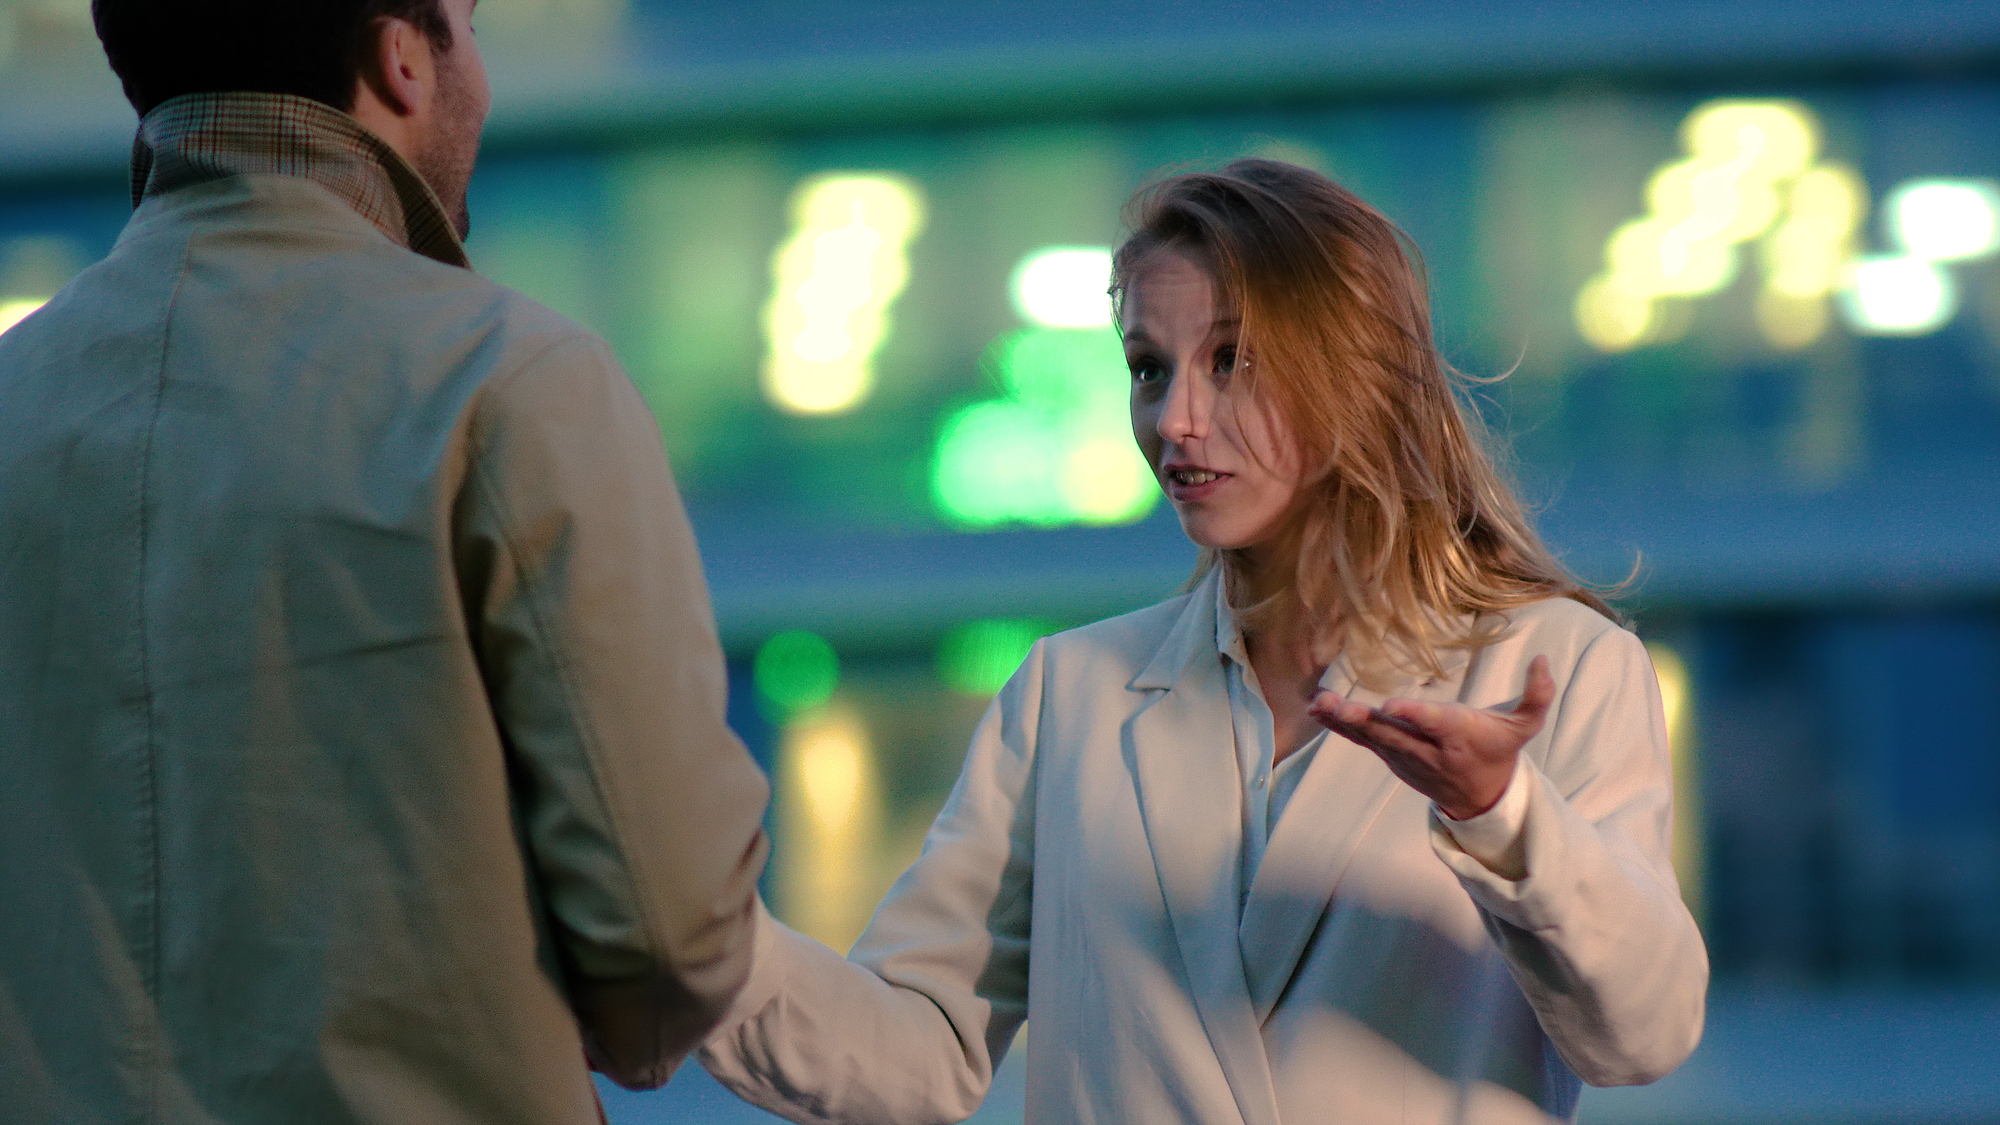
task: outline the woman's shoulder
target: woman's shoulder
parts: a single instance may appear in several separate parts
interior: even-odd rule
[[[1087,665],[1106,671],[1123,670],[1124,678],[1129,679],[1154,656],[1185,612],[1191,595],[1182,594],[1144,608],[1053,634],[1044,639],[1045,659],[1053,666]]]
[[[1558,596],[1546,598],[1504,611],[1505,626],[1494,644],[1519,647],[1560,660],[1565,653],[1573,659],[1597,644],[1607,642],[1615,646],[1639,646],[1638,640],[1623,624],[1608,617],[1597,609],[1569,597]]]

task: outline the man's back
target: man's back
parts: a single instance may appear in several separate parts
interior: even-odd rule
[[[573,1005],[628,1081],[655,1079],[645,1044],[697,1035],[740,982],[763,783],[722,725],[719,664],[696,561],[650,422],[595,338],[502,289],[397,245],[320,184],[294,176],[236,174],[149,198],[111,256],[0,342],[0,758],[0,897],[0,1119],[59,1121],[596,1121]]]

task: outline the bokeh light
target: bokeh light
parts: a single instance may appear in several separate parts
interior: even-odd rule
[[[1867,207],[1867,187],[1858,175],[1843,165],[1821,164],[1800,175],[1791,185],[1784,218],[1766,233],[1759,246],[1763,283],[1755,309],[1759,328],[1767,341],[1781,350],[1801,348],[1820,338],[1829,322],[1828,297],[1842,281],[1844,268],[1853,251],[1853,241]]]
[[[1891,237],[1914,257],[1930,261],[1946,261],[1984,257],[2000,248],[2000,193],[1991,181],[1927,179],[1911,181],[1898,187],[1887,199],[1885,210]]]
[[[830,698],[839,682],[839,665],[837,656],[829,643],[814,633],[794,630],[774,635],[759,648],[753,663],[753,679],[760,698],[768,708],[783,716],[819,706]]]
[[[21,299],[0,302],[0,334],[4,334],[46,304],[47,298]]]
[[[793,233],[773,257],[774,289],[764,316],[768,350],[762,379],[767,400],[789,412],[805,414],[837,413],[857,406],[873,389],[875,356],[888,336],[890,308],[908,278],[907,246],[924,225],[922,192],[906,178],[885,174],[837,174],[810,179],[795,191],[792,207]]]
[[[1684,660],[1674,648],[1657,641],[1645,645],[1654,667],[1659,686],[1670,751],[1674,793],[1674,843],[1672,857],[1683,898],[1699,920],[1702,916],[1705,885],[1702,846],[1704,836],[1701,811],[1691,674]]]
[[[1108,290],[1111,268],[1111,252],[1106,248],[1051,247],[1029,254],[1017,267],[1009,286],[1016,312],[1028,323],[1047,327],[1068,328],[1104,327],[1111,323],[1111,306]]]
[[[1587,281],[1578,292],[1573,315],[1580,335],[1600,351],[1617,352],[1665,340],[1669,327],[1686,321],[1661,315],[1660,301],[1695,299],[1722,290],[1735,281],[1741,267],[1736,245],[1760,236],[1781,220],[1788,192],[1798,201],[1794,181],[1809,175],[1819,148],[1818,125],[1810,110],[1798,101],[1721,99],[1698,106],[1683,123],[1681,135],[1687,156],[1655,170],[1644,191],[1649,213],[1622,224],[1606,241],[1605,271]],[[1825,208],[1765,255],[1785,259],[1798,246],[1808,255],[1820,254],[1830,237]],[[1812,313],[1800,317],[1797,302],[1771,302],[1776,337],[1793,344],[1818,333],[1805,331]],[[1808,207],[1824,205],[1828,179],[1807,188]],[[1836,170],[1830,182],[1842,182]]]
[[[849,707],[836,704],[805,716],[787,726],[782,737],[778,793],[778,862],[774,863],[778,908],[790,926],[844,952],[861,932],[873,907],[873,896],[864,892],[881,833],[882,800],[871,738],[861,717]]]
[[[1957,310],[1957,290],[1950,275],[1933,263],[1908,255],[1867,258],[1852,264],[1847,287],[1842,292],[1844,313],[1856,331],[1874,335],[1920,335],[1934,331],[1953,318]]]
[[[988,348],[982,364],[1004,392],[1001,397],[967,405],[949,414],[940,426],[930,483],[937,510],[960,528],[977,529],[1013,522],[1048,527],[1071,524],[1116,525],[1144,518],[1160,496],[1151,470],[1130,434],[1129,390],[1122,345],[1110,322],[1108,249],[1048,246],[1025,255],[1012,272],[1009,288],[1017,309],[1032,325],[1005,333]]]
[[[1150,469],[1131,436],[1122,346],[1111,329],[1036,328],[1019,329],[1001,338],[989,351],[986,361],[1007,393],[1003,398],[968,405],[947,418],[940,430],[932,481],[938,510],[962,527],[986,527],[1013,521],[1040,526],[1125,523],[1144,517],[1160,496]]]

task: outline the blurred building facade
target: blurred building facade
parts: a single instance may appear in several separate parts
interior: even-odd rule
[[[1122,366],[1101,288],[1126,196],[1159,174],[1263,154],[1332,173],[1399,222],[1425,255],[1440,342],[1468,382],[1557,548],[1588,578],[1612,584],[1639,567],[1625,604],[1655,649],[1678,721],[1687,880],[1724,980],[2000,982],[2000,253],[2000,9],[1975,3],[1545,4],[1530,12],[1441,0],[1394,6],[997,3],[959,8],[783,2],[703,6],[635,0],[484,0],[478,21],[497,87],[492,139],[473,190],[475,264],[606,335],[656,412],[701,537],[733,663],[735,723],[779,780],[770,896],[788,918],[837,944],[849,939],[922,838],[986,700],[1037,635],[1171,595],[1193,558],[1129,444]],[[128,210],[123,164],[133,123],[90,40],[84,0],[0,2],[0,324],[25,315],[112,244]]]

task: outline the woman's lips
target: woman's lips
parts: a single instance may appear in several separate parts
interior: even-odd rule
[[[1233,475],[1213,470],[1188,466],[1173,466],[1167,468],[1162,475],[1166,491],[1172,500],[1183,503],[1196,501],[1206,498],[1220,488]]]

